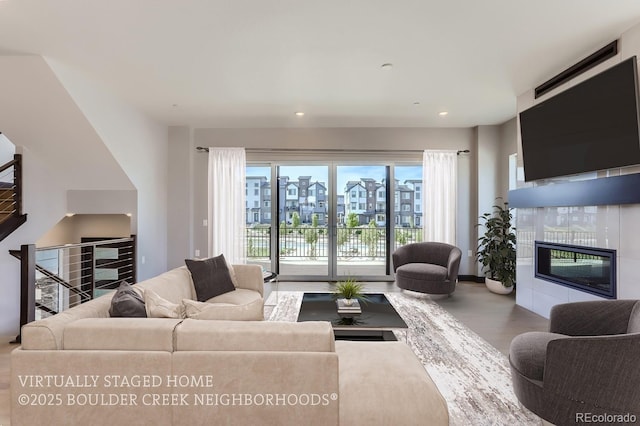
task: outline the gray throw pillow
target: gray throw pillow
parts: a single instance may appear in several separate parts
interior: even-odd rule
[[[236,290],[223,254],[218,256],[203,260],[199,260],[185,259],[185,262],[191,274],[195,289],[197,301],[204,302],[216,296]]]
[[[122,281],[116,292],[113,296],[109,313],[111,317],[147,317],[144,300],[140,294],[130,285],[126,281]]]

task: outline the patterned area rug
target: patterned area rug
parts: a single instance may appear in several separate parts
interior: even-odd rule
[[[425,295],[414,296],[401,293],[387,293],[386,296],[409,327],[408,340],[405,331],[399,330],[394,332],[399,341],[406,341],[416,354],[448,403],[451,425],[519,425],[541,425],[541,420],[517,402],[512,389],[509,365],[506,357],[430,299]],[[270,295],[265,307],[265,317],[270,321],[296,321],[302,300],[302,292],[275,292]]]

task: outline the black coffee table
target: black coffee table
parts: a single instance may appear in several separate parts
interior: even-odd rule
[[[328,293],[304,293],[301,307],[298,317],[297,322],[312,321],[330,321],[333,327],[336,340],[369,340],[373,341],[388,340],[397,340],[391,330],[396,329],[408,329],[407,325],[383,294],[367,294],[369,299],[365,302],[361,302],[362,313],[358,315],[349,315],[345,316],[337,314],[337,306],[332,294]]]

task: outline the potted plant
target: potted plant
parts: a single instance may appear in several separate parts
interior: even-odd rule
[[[354,302],[352,301],[356,300],[367,301],[367,296],[363,292],[364,287],[363,284],[359,283],[355,280],[351,278],[348,278],[344,280],[337,283],[333,295],[335,299],[344,299],[344,304],[347,306],[351,306]]]
[[[482,265],[482,269],[487,275],[485,281],[487,286],[490,291],[501,294],[511,293],[515,284],[516,266],[516,236],[511,224],[512,216],[506,201],[501,205],[493,205],[493,211],[480,215],[481,223],[477,225],[485,227],[485,234],[478,239],[476,258]]]

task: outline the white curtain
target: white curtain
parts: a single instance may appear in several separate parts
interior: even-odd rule
[[[245,230],[246,216],[245,207],[246,156],[244,148],[220,148],[210,147],[209,151],[208,182],[208,253],[209,257],[223,254],[229,264],[239,264],[246,263],[245,246]]]
[[[454,245],[456,244],[456,214],[457,186],[457,151],[441,151],[425,150],[423,156],[423,185],[424,189],[423,206],[424,217],[423,224],[424,240],[448,243]]]

